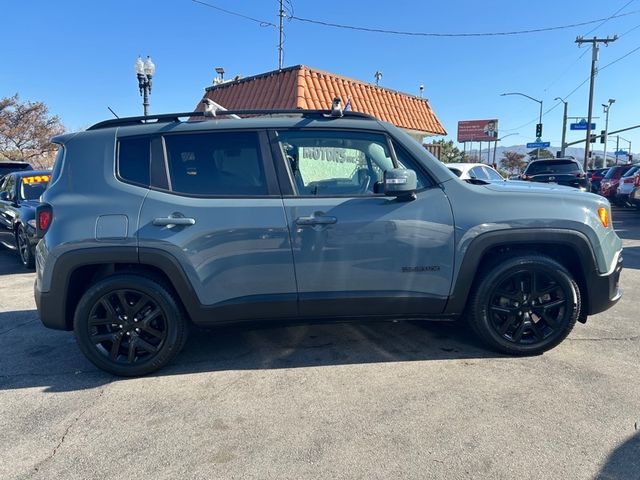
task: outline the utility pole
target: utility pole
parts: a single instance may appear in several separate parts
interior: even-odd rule
[[[557,96],[554,100],[558,100],[562,101],[564,105],[563,122],[562,138],[561,145],[561,149],[560,156],[565,158],[566,144],[566,133],[568,109],[568,102]]]
[[[284,0],[279,0],[279,33],[278,56],[278,67],[280,71],[283,67],[283,30],[284,8],[283,4]]]
[[[601,139],[601,143],[604,143],[604,151],[603,156],[604,158],[602,167],[606,167],[607,161],[607,141],[608,133],[609,111],[611,106],[615,101],[615,99],[609,99],[608,104],[602,104],[606,116],[604,133],[604,137]]]
[[[585,173],[588,169],[588,163],[590,147],[591,133],[591,127],[593,111],[593,101],[595,77],[597,73],[598,50],[599,51],[598,43],[604,43],[606,47],[609,43],[617,40],[619,36],[615,35],[612,37],[600,38],[594,37],[591,39],[585,39],[581,36],[577,37],[575,41],[578,45],[582,45],[584,43],[591,43],[592,49],[592,56],[590,80],[590,85],[586,139],[584,162],[583,166]]]

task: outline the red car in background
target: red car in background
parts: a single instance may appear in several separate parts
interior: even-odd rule
[[[623,165],[610,167],[608,171],[602,180],[600,186],[599,194],[607,198],[612,203],[614,204],[620,179],[627,171],[633,167],[632,163],[631,164]]]

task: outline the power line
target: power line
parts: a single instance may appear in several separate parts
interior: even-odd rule
[[[584,22],[572,24],[525,30],[500,32],[483,32],[461,33],[414,32],[383,29],[379,28],[363,27],[329,22],[299,17],[292,15],[288,19],[329,27],[368,32],[409,36],[438,37],[478,37],[501,36],[509,36],[544,32],[574,28],[610,20],[614,18],[619,18],[639,13],[640,9],[626,13]]]
[[[192,0],[192,2],[197,3],[210,8],[235,16],[249,20],[255,22],[264,27],[267,26],[278,28],[278,26],[271,22],[254,18],[243,14],[222,8],[200,0]]]
[[[628,6],[636,0],[629,0],[625,5],[620,8],[613,14],[609,17],[604,20],[601,24],[595,27],[588,32],[583,35],[585,37],[597,30],[611,19],[613,18]]]

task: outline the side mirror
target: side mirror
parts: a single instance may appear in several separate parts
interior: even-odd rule
[[[398,168],[385,171],[384,174],[384,194],[387,196],[391,196],[406,200],[411,200],[415,199],[415,193],[417,189],[417,177],[415,171],[407,169]]]

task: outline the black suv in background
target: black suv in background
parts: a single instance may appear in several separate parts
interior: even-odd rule
[[[14,172],[21,171],[33,170],[32,166],[27,162],[11,161],[0,161],[0,181],[5,176],[10,173]]]
[[[577,188],[584,191],[590,191],[590,182],[580,163],[577,160],[569,158],[558,158],[556,159],[548,159],[536,160],[529,163],[522,175],[521,179],[526,181],[541,182],[551,184],[557,184]]]

